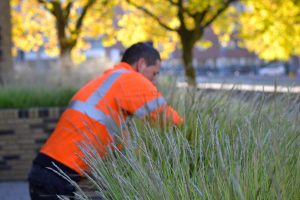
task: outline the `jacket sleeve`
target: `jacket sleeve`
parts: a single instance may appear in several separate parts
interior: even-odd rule
[[[141,119],[150,118],[151,121],[159,121],[165,119],[175,125],[182,124],[183,120],[179,115],[172,107],[168,105],[164,98],[153,84],[149,81],[140,75],[135,73],[133,74],[129,74],[124,77],[124,81],[120,81],[120,85],[122,93],[117,100],[119,105],[121,109]]]

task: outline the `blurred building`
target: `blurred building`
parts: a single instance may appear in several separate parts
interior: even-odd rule
[[[225,44],[220,43],[217,35],[213,32],[211,28],[207,28],[204,33],[203,39],[206,40],[211,41],[212,45],[208,48],[203,48],[196,46],[193,52],[194,57],[193,64],[198,68],[223,68],[235,66],[243,67],[244,66],[259,66],[264,62],[258,58],[254,53],[251,53],[245,49],[238,47],[238,40],[232,40]],[[180,50],[178,50],[173,53],[172,58],[180,58],[181,54]]]

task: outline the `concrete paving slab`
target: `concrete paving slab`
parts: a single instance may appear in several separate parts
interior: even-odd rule
[[[12,181],[8,182],[0,182],[0,199],[3,200],[30,200],[28,185],[28,183],[24,181]]]

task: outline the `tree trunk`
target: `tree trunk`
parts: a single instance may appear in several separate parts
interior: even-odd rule
[[[67,33],[66,35],[67,23],[68,19],[64,18],[63,12],[61,4],[57,2],[53,2],[53,7],[54,9],[53,14],[56,19],[56,24],[57,34],[60,50],[60,65],[62,72],[66,72],[66,73],[70,72],[71,68],[72,68],[73,64],[71,57],[71,52],[75,44],[74,40],[68,38]]]
[[[299,66],[299,57],[294,55],[290,57],[290,60],[288,70],[288,76],[292,79],[294,79],[297,74]]]
[[[73,62],[71,56],[71,50],[73,49],[69,48],[61,47],[60,54],[60,66],[63,71],[68,73],[69,72],[70,72],[73,65]]]
[[[8,82],[12,77],[12,60],[11,49],[12,45],[11,36],[11,22],[10,9],[10,5],[9,0],[0,0],[0,13],[1,11],[0,20],[0,84],[4,84]]]
[[[182,37],[181,41],[182,47],[182,57],[185,70],[185,75],[189,86],[195,86],[197,85],[196,81],[196,77],[195,70],[193,66],[193,51],[194,45],[195,43],[190,40],[189,37]]]

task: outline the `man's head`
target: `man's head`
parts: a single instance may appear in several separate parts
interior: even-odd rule
[[[155,84],[156,82],[156,75],[159,73],[160,69],[160,62],[161,60],[159,52],[150,44],[148,43],[141,43],[141,42],[133,45],[126,50],[121,61],[130,64],[136,71],[140,73],[146,78]]]

